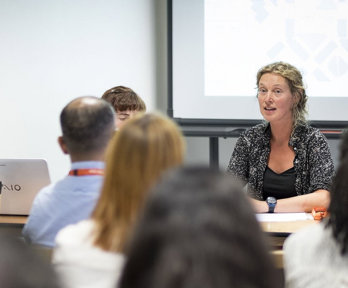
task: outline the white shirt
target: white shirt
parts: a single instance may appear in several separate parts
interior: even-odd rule
[[[115,288],[124,264],[124,256],[118,253],[105,251],[98,247],[94,246],[93,242],[94,238],[93,234],[94,222],[91,220],[84,220],[74,225],[70,225],[60,231],[56,238],[56,247],[54,248],[52,261],[55,269],[62,282],[63,287],[70,288],[95,288],[105,288],[110,287]]]
[[[284,244],[284,267],[286,287],[307,288],[335,288],[348,287],[348,255],[342,255],[340,251],[340,247],[333,237],[331,228],[326,228],[324,223],[314,224],[305,228],[300,231],[293,234],[287,238]]]

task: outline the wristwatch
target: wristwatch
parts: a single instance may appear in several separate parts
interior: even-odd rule
[[[269,207],[268,213],[273,213],[277,203],[277,199],[274,197],[267,197],[266,202],[268,206],[268,209]]]

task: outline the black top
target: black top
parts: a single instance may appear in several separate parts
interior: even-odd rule
[[[265,201],[267,197],[271,196],[277,199],[287,198],[292,197],[297,195],[295,188],[295,184],[296,174],[294,167],[291,168],[281,173],[280,174],[276,173],[267,166],[264,174],[263,193],[263,198]]]

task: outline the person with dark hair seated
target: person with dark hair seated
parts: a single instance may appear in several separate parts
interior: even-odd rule
[[[253,287],[265,288],[282,287],[281,275],[275,269],[263,234],[247,199],[242,190],[242,186],[231,177],[223,172],[200,167],[188,167],[176,169],[165,175],[152,191],[134,232],[126,253],[127,259],[118,288],[173,288],[196,287],[212,288]]]
[[[64,178],[59,181],[41,189],[35,198],[32,206],[28,220],[23,229],[23,235],[28,243],[53,247],[55,243],[55,238],[58,231],[70,224],[76,223],[89,217],[94,208],[99,196],[104,177],[104,156],[106,148],[115,130],[115,113],[111,105],[107,102],[99,98],[91,96],[77,97],[64,107],[60,115],[60,122],[63,135],[58,137],[58,142],[61,149],[64,154],[68,154],[71,162],[71,169]]]
[[[328,210],[329,216],[320,223],[311,225],[296,233],[291,235],[284,243],[284,268],[287,287],[301,287],[312,288],[328,287],[333,288],[348,287],[348,186],[348,132],[346,132],[341,141],[341,150],[340,163],[333,182],[331,193],[331,201]]]

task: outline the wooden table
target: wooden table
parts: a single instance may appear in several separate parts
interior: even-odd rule
[[[19,216],[0,215],[0,233],[2,234],[9,235],[14,237],[23,238],[22,234],[22,230],[27,221],[28,217],[29,216],[23,216],[17,215]],[[31,249],[43,259],[47,264],[51,263],[52,248],[47,247],[40,245],[30,245]]]
[[[27,221],[28,216],[24,216],[20,215],[16,216],[10,215],[0,215],[0,225],[3,224],[15,224],[24,225]]]
[[[264,232],[265,231],[268,238],[270,242],[271,249],[271,253],[274,260],[277,268],[282,269],[283,267],[283,245],[285,240],[290,234],[295,233],[301,229],[306,227],[310,225],[314,225],[321,221],[309,220],[297,220],[293,221],[269,222],[267,221],[263,222],[259,222]]]
[[[260,222],[261,226],[264,231],[268,233],[279,234],[286,234],[288,235],[297,231],[309,225],[313,225],[319,221],[311,220],[298,220],[296,221],[275,222]]]
[[[28,216],[20,216],[0,215],[0,232],[4,234],[10,235],[12,236],[21,237],[21,233],[24,226],[27,221]]]
[[[285,240],[290,234],[294,233],[303,228],[307,226],[316,224],[319,221],[309,220],[297,220],[299,221],[279,222],[260,222],[260,224],[262,228],[267,234],[271,242],[271,246],[275,249],[282,249]]]

